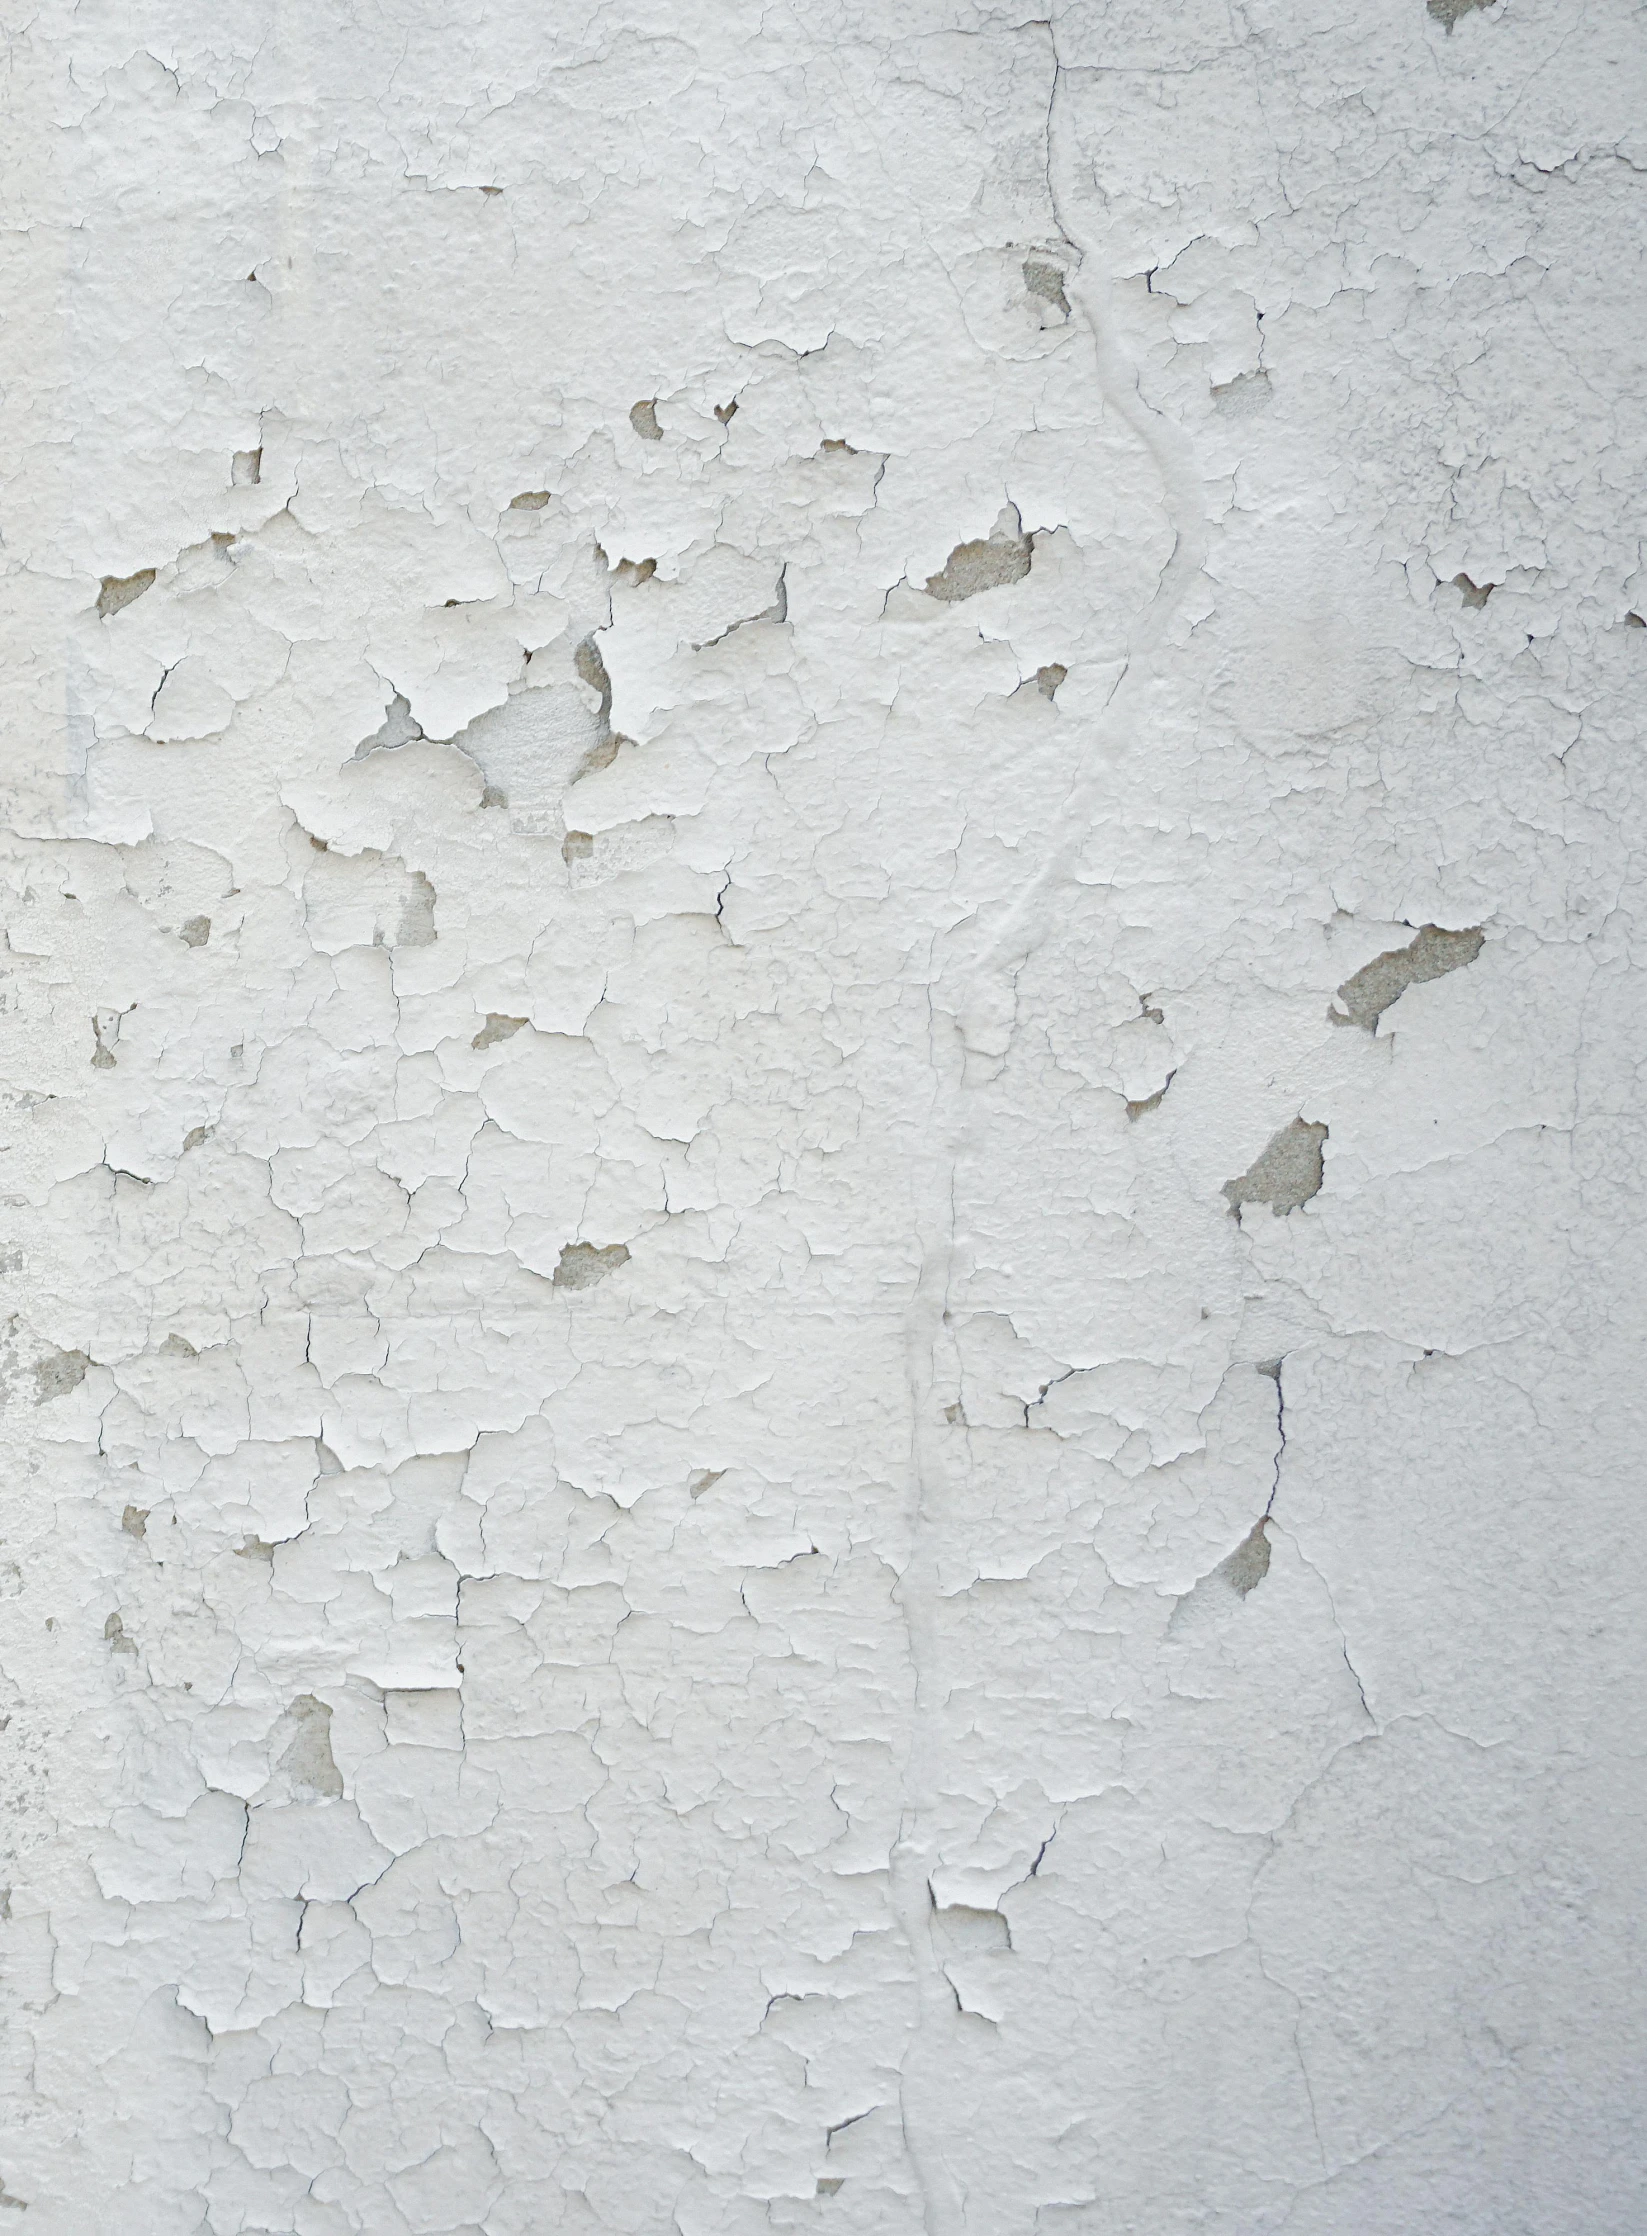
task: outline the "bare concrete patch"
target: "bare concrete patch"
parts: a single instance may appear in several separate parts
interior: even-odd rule
[[[1300,1116],[1278,1131],[1252,1166],[1242,1175],[1225,1184],[1223,1191],[1234,1216],[1245,1203],[1267,1203],[1276,1215],[1288,1214],[1313,1198],[1322,1188],[1324,1173],[1322,1147],[1330,1131],[1325,1124],[1304,1121]]]
[[[1479,927],[1453,931],[1432,925],[1423,926],[1406,948],[1383,952],[1337,988],[1337,999],[1345,1005],[1342,1011],[1329,1007],[1328,1020],[1339,1025],[1355,1025],[1374,1032],[1381,1017],[1411,985],[1428,982],[1473,963],[1484,945],[1484,931]]]

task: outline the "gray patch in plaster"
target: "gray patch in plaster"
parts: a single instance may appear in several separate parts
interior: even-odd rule
[[[126,578],[103,577],[96,608],[99,618],[108,618],[117,613],[143,595],[156,580],[156,570],[147,567]]]
[[[186,920],[180,928],[179,937],[187,947],[198,948],[208,943],[212,923],[209,917],[201,915]]]
[[[410,875],[408,892],[402,904],[397,934],[396,944],[406,947],[432,946],[438,938],[433,916],[438,895],[426,875],[420,871],[412,871]]]
[[[133,1504],[127,1504],[124,1509],[121,1526],[125,1533],[139,1539],[146,1538],[146,1525],[150,1509],[141,1508]]]
[[[398,691],[392,697],[383,722],[379,729],[356,748],[353,758],[358,761],[379,750],[393,750],[422,738],[425,733],[412,716],[408,701]]]
[[[1452,578],[1452,585],[1460,590],[1465,606],[1475,609],[1484,608],[1497,585],[1490,582],[1478,585],[1466,574],[1461,572]]]
[[[1032,561],[1032,539],[1022,532],[1020,518],[1015,508],[1007,508],[987,539],[968,541],[954,547],[944,567],[925,581],[926,594],[943,603],[958,603],[989,590],[1019,581],[1029,574]]]
[[[505,1041],[523,1028],[529,1020],[494,1012],[488,1012],[482,1029],[471,1040],[472,1049],[482,1050]]]
[[[1484,931],[1479,927],[1452,931],[1431,924],[1423,926],[1406,948],[1382,952],[1337,988],[1337,999],[1345,1005],[1343,1011],[1329,1007],[1328,1019],[1336,1025],[1355,1025],[1373,1033],[1383,1013],[1412,985],[1428,982],[1475,962],[1484,944]]]
[[[1449,32],[1469,13],[1484,9],[1494,4],[1494,0],[1427,0],[1427,12],[1432,19],[1444,25]]]
[[[311,1693],[296,1697],[288,1713],[294,1731],[276,1766],[288,1774],[294,1786],[305,1787],[318,1797],[341,1798],[344,1785],[333,1755],[330,1733],[333,1712],[330,1706]]]
[[[662,431],[657,418],[655,399],[645,399],[633,404],[629,414],[630,422],[636,433],[644,440],[658,443],[662,438]]]
[[[1254,372],[1239,374],[1231,381],[1211,386],[1211,394],[1215,409],[1223,416],[1241,419],[1263,409],[1270,403],[1271,387],[1268,370],[1260,368]]]
[[[1169,1073],[1162,1086],[1148,1097],[1136,1100],[1128,1100],[1125,1105],[1128,1121],[1135,1121],[1160,1106],[1176,1074],[1176,1069]]]
[[[1278,1131],[1252,1166],[1244,1174],[1226,1183],[1223,1190],[1232,1215],[1238,1215],[1242,1204],[1267,1203],[1276,1215],[1288,1214],[1313,1198],[1321,1189],[1323,1178],[1322,1146],[1330,1131],[1325,1124],[1304,1121],[1300,1116]]]
[[[553,1287],[574,1290],[584,1290],[599,1284],[630,1260],[630,1252],[624,1244],[599,1247],[585,1243],[564,1245],[559,1257],[553,1279]]]
[[[36,1402],[43,1404],[74,1391],[83,1382],[91,1362],[86,1352],[76,1350],[57,1350],[36,1362],[34,1370],[36,1381]]]
[[[1267,1533],[1270,1519],[1262,1516],[1241,1543],[1179,1599],[1168,1625],[1168,1637],[1178,1637],[1232,1598],[1243,1602],[1267,1576],[1271,1562],[1271,1549]]]
[[[1066,320],[1071,312],[1064,287],[1063,268],[1044,259],[1030,258],[1022,266],[1026,288],[1030,294],[1056,308]]]

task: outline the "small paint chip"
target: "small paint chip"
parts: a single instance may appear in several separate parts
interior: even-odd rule
[[[471,1047],[480,1050],[493,1046],[510,1038],[527,1024],[528,1020],[499,1013],[487,1013],[483,1028],[472,1038]]]
[[[234,453],[232,465],[232,485],[237,486],[253,486],[260,483],[262,451],[260,447],[256,449]]]
[[[644,399],[632,405],[629,416],[632,427],[641,439],[653,442],[662,441],[662,431],[657,418],[655,399]]]
[[[546,508],[551,502],[551,492],[544,490],[533,490],[519,493],[510,501],[509,510],[538,511]]]
[[[1478,609],[1485,606],[1497,585],[1490,582],[1478,585],[1468,575],[1461,572],[1452,578],[1453,587],[1458,588],[1467,607]]]
[[[129,1503],[124,1508],[121,1526],[125,1533],[135,1538],[142,1539],[146,1537],[146,1524],[150,1510],[141,1508]]]
[[[184,944],[191,948],[198,948],[205,945],[209,939],[211,928],[211,921],[208,917],[201,915],[186,920],[180,929],[179,936]]]

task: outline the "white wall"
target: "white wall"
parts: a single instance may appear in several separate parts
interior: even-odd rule
[[[1050,25],[998,0],[295,3],[49,0],[13,25],[6,205],[3,1061],[7,2118],[0,2220],[26,2236],[605,2236],[1414,2236],[1634,2236],[1643,2226],[1642,1163],[1647,49],[1628,0],[1059,0]]]

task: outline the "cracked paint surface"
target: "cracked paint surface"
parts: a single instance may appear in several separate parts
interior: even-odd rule
[[[12,12],[6,197],[3,1148],[4,2219],[33,2236],[522,2236],[835,2230],[857,2236],[1627,2235],[1642,2226],[1643,1595],[1639,1561],[1644,832],[1647,47],[1631,0],[1061,1],[1047,21],[983,0],[363,7],[51,4]]]

